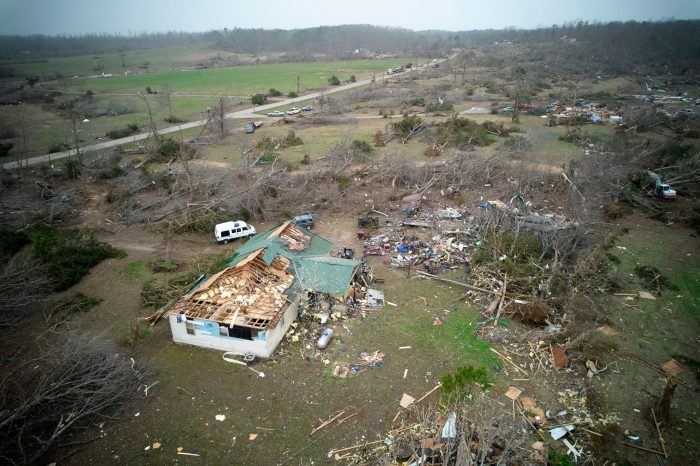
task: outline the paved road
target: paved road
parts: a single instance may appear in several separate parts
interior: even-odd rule
[[[234,119],[264,120],[270,118],[265,115],[259,115],[254,112],[261,112],[282,106],[290,106],[295,103],[317,98],[323,95],[328,95],[371,84],[371,79],[366,79],[357,82],[331,88],[323,91],[316,92],[263,105],[253,107],[226,114],[226,118]],[[76,154],[76,149],[38,156],[29,158],[25,161],[8,162],[4,164],[4,169],[10,170],[18,168],[20,165],[29,166],[50,162],[71,156]],[[80,148],[81,152],[85,153],[147,139],[150,133],[146,132],[123,138],[84,146]],[[203,119],[158,129],[159,134],[168,134],[191,128],[202,127],[207,121]],[[416,67],[406,71],[388,76],[384,75],[377,77],[377,82],[416,71]]]

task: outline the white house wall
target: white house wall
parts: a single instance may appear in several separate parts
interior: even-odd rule
[[[219,324],[211,321],[199,321],[195,319],[194,335],[187,333],[186,321],[178,322],[177,315],[169,314],[169,321],[173,338],[176,343],[187,344],[222,351],[228,351],[241,354],[250,353],[263,358],[269,358],[274,351],[297,316],[298,298],[287,309],[275,328],[259,332],[258,336],[252,340],[243,339],[232,337],[215,335],[205,326],[213,324],[218,328]]]

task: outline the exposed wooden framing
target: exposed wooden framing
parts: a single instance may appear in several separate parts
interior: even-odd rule
[[[186,296],[173,307],[172,313],[184,315],[188,318],[212,321],[231,327],[237,326],[260,330],[276,326],[289,305],[289,299],[283,294],[292,284],[294,276],[285,270],[291,264],[288,259],[280,256],[274,259],[269,266],[262,260],[264,249],[253,252],[235,266],[227,268],[211,277],[195,290]]]

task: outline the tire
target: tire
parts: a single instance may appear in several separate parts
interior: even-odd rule
[[[223,239],[222,244],[228,244],[229,242],[229,240],[227,239],[225,240],[224,241]]]

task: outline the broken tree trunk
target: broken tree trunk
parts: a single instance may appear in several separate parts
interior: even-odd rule
[[[669,425],[670,417],[671,402],[677,386],[677,384],[674,379],[669,377],[660,400],[657,406],[659,411],[659,418],[665,425]]]
[[[507,288],[507,282],[508,276],[506,272],[504,279],[500,299],[498,299],[498,303],[497,308],[496,315],[494,323],[494,327],[498,326],[498,321],[502,312]]]
[[[179,297],[173,299],[150,316],[146,317],[140,317],[139,320],[144,320],[150,325],[148,326],[154,327],[157,322],[171,309],[179,299]]]

